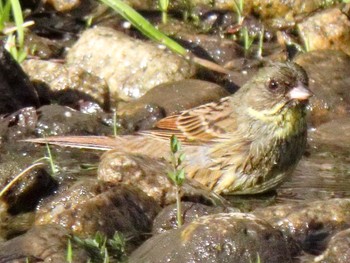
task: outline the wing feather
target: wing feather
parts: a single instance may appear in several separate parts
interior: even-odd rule
[[[232,112],[231,97],[225,97],[218,102],[214,102],[202,105],[198,107],[181,112],[180,114],[169,116],[159,121],[156,125],[157,129],[149,131],[139,132],[143,134],[151,135],[160,138],[169,139],[174,133],[183,143],[210,142],[217,138],[219,138],[227,132],[225,129],[225,125],[221,125],[221,123],[227,123],[224,121]],[[235,126],[234,121],[232,121],[232,125]]]

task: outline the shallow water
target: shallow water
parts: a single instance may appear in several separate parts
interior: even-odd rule
[[[337,152],[333,152],[334,155],[330,157],[324,155],[322,156],[323,153],[319,153],[306,159],[302,160],[290,180],[283,184],[278,191],[278,201],[283,202],[297,200],[323,200],[321,199],[350,197],[350,162],[345,160],[346,159]]]
[[[328,136],[319,136],[310,132],[309,147],[306,156],[303,157],[290,179],[286,182],[277,190],[278,194],[277,201],[283,203],[292,201],[307,200],[322,200],[332,198],[342,198],[350,196],[350,143],[347,142],[347,136],[343,136],[341,143],[333,134],[339,135],[344,134],[343,130],[344,126],[334,125],[331,133],[328,132]],[[327,135],[323,133],[321,135]]]

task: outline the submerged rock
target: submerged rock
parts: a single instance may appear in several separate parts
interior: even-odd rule
[[[183,226],[179,229],[171,230],[148,239],[145,243],[132,253],[129,259],[129,263],[148,262],[158,263],[169,262],[202,262],[219,262],[224,263],[233,262],[238,263],[257,262],[259,257],[261,262],[278,263],[285,262],[283,263],[291,262],[291,257],[286,243],[281,232],[271,227],[268,223],[249,214],[235,213],[221,213],[216,215],[203,216],[192,222]]]

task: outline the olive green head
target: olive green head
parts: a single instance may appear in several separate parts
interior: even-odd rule
[[[284,63],[273,63],[259,70],[256,76],[252,78],[249,82],[244,85],[240,91],[241,95],[245,97],[244,101],[255,111],[265,112],[267,114],[274,114],[280,111],[285,107],[300,107],[300,104],[305,105],[312,93],[308,88],[308,78],[304,69],[300,66],[291,62]]]

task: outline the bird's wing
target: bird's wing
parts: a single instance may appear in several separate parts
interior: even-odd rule
[[[184,111],[179,114],[167,117],[159,121],[156,125],[157,129],[148,131],[141,132],[141,134],[154,136],[160,138],[169,139],[171,135],[175,135],[182,141],[186,143],[209,142],[218,138],[227,133],[227,129],[228,123],[231,127],[235,125],[235,121],[227,118],[232,112],[232,106],[230,103],[230,97],[225,97],[218,102],[214,102],[202,105],[192,109]]]

